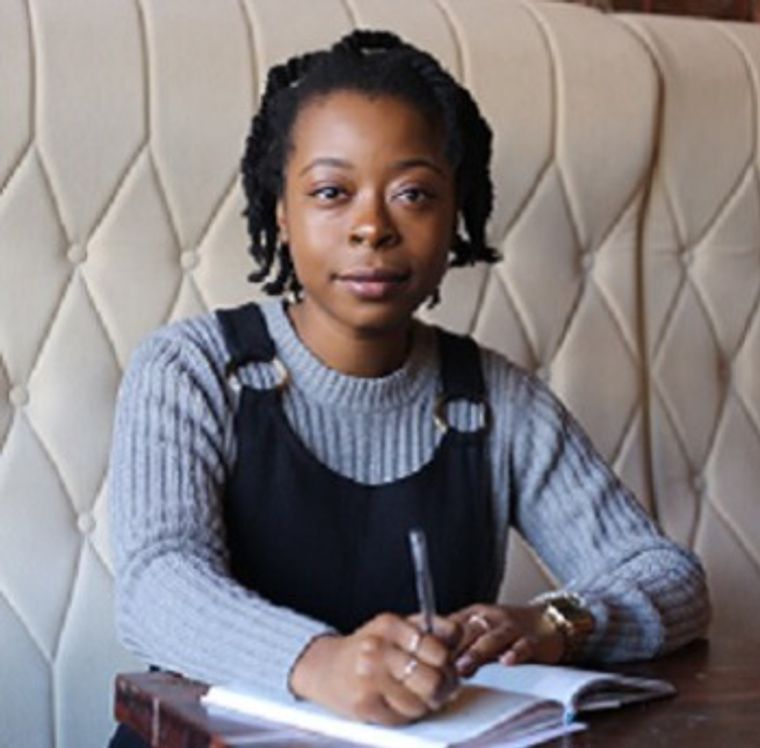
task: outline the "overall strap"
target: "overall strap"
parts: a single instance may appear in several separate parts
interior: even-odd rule
[[[268,332],[262,312],[256,303],[252,302],[236,308],[217,310],[216,314],[221,326],[224,338],[230,354],[226,367],[227,374],[248,363],[273,361],[275,354],[275,346]]]
[[[477,402],[485,401],[486,394],[485,383],[482,371],[478,346],[471,338],[438,329],[441,365],[442,397],[447,400],[465,399]]]

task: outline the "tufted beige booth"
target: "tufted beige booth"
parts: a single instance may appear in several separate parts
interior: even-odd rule
[[[757,148],[760,27],[678,19],[606,16],[577,6],[477,0],[0,0],[0,747],[92,748],[103,745],[110,730],[110,683],[115,671],[141,667],[115,643],[104,487],[113,403],[122,370],[139,338],[165,321],[250,298],[236,165],[266,67],[295,51],[326,44],[355,25],[390,27],[434,52],[473,89],[496,130],[494,173],[498,193],[491,237],[504,256],[498,267],[451,273],[438,318],[457,330],[466,330],[545,377],[584,423],[598,445],[669,533],[702,555],[716,606],[715,629],[754,625],[760,615],[760,191]],[[515,543],[507,586],[512,597],[523,599],[551,583],[526,550]]]

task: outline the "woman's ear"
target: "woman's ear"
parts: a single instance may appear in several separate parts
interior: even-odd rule
[[[286,213],[283,198],[279,198],[276,205],[276,220],[279,231],[280,240],[283,244],[288,242],[288,237]]]

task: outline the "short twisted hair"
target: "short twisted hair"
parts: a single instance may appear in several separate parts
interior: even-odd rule
[[[485,227],[492,210],[493,198],[490,167],[492,133],[470,94],[451,77],[431,55],[412,46],[390,32],[357,30],[342,38],[331,49],[294,57],[270,69],[258,112],[253,118],[242,163],[242,178],[247,204],[245,213],[250,241],[249,251],[258,267],[248,278],[254,282],[262,282],[266,293],[300,292],[301,287],[295,275],[289,247],[280,241],[275,207],[283,192],[286,161],[291,146],[291,132],[298,113],[313,98],[342,90],[396,97],[413,106],[432,122],[442,125],[445,136],[445,153],[454,170],[458,213],[466,238],[459,231],[450,250],[450,266],[460,266],[480,261],[495,262],[499,255],[486,244]]]

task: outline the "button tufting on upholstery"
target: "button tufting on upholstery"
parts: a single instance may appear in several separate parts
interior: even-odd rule
[[[78,515],[77,520],[77,529],[84,535],[90,534],[95,528],[95,520],[91,513],[86,510]]]
[[[692,479],[692,485],[693,491],[697,494],[701,495],[705,491],[706,485],[705,479],[702,475],[696,474]]]
[[[546,365],[541,365],[536,369],[535,373],[540,379],[544,381],[548,380],[549,376],[549,367]]]
[[[681,259],[684,265],[688,267],[692,265],[694,261],[694,252],[691,248],[682,252]]]
[[[591,252],[587,252],[581,256],[581,267],[584,273],[588,273],[592,270],[594,263],[594,254]]]
[[[23,385],[16,385],[9,390],[9,399],[12,405],[18,408],[22,407],[28,403],[29,399],[29,394],[27,388]]]
[[[84,262],[87,258],[87,251],[85,247],[78,244],[73,244],[67,252],[67,257],[70,262],[75,265],[78,265]]]
[[[198,253],[193,250],[185,250],[180,257],[180,265],[186,272],[190,272],[198,266],[200,259]]]

